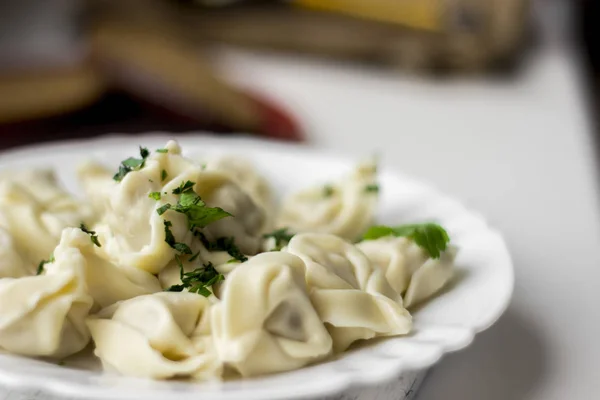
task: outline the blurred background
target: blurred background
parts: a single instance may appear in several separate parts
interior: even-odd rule
[[[24,0],[0,2],[0,137],[3,148],[31,142],[98,135],[109,132],[133,133],[156,130],[176,131],[209,130],[220,132],[243,132],[284,140],[302,140],[311,136],[311,114],[272,87],[267,90],[246,73],[244,63],[258,58],[278,60],[278,66],[314,63],[360,75],[385,75],[387,79],[436,82],[441,86],[452,80],[463,88],[477,83],[513,86],[540,53],[540,48],[568,46],[574,50],[565,54],[583,59],[581,77],[589,81],[587,97],[590,110],[596,110],[595,96],[600,82],[598,45],[594,41],[591,27],[598,21],[598,1],[586,0],[368,0],[113,0]]]

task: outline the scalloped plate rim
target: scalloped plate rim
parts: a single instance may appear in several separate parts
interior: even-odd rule
[[[495,236],[505,257],[504,264],[506,274],[502,296],[497,302],[497,309],[490,313],[476,325],[455,327],[463,333],[463,338],[456,343],[438,342],[429,358],[419,363],[406,364],[402,359],[386,358],[394,361],[392,371],[384,376],[361,375],[360,370],[337,373],[335,379],[310,387],[303,386],[289,387],[299,390],[294,393],[284,392],[279,389],[248,392],[217,392],[210,394],[199,391],[163,391],[150,398],[148,390],[140,394],[120,392],[118,388],[100,385],[92,386],[59,378],[34,376],[8,370],[4,366],[10,363],[13,356],[0,354],[0,383],[11,388],[43,390],[53,394],[79,398],[90,398],[159,399],[167,395],[176,396],[178,400],[192,399],[201,394],[203,399],[227,400],[237,398],[242,394],[248,399],[305,399],[338,394],[354,387],[383,384],[399,377],[404,371],[427,368],[438,362],[445,354],[463,349],[471,344],[477,334],[487,329],[496,322],[508,307],[514,288],[514,272],[508,248],[499,231],[490,227],[480,214],[464,207],[461,202],[454,198],[441,193],[432,185],[420,179],[416,179],[393,169],[383,170],[404,181],[413,183],[428,191],[430,195],[454,202],[460,206],[462,212],[478,221],[487,235]],[[11,164],[22,157],[29,158],[43,152],[73,153],[85,146],[92,146],[94,152],[116,146],[159,141],[165,142],[170,139],[178,140],[184,149],[189,145],[196,147],[201,144],[206,144],[208,148],[229,146],[233,149],[241,149],[268,153],[276,150],[306,155],[316,159],[326,159],[348,164],[349,158],[334,152],[315,149],[305,145],[268,141],[247,136],[223,137],[204,132],[199,136],[170,134],[163,132],[150,132],[142,135],[130,135],[112,134],[99,137],[46,143],[7,150],[0,152],[0,169],[4,168],[5,161]],[[31,363],[39,361],[24,360],[17,356],[17,362]],[[287,373],[274,375],[275,379],[284,379]],[[47,363],[48,369],[61,368]],[[67,370],[71,373],[84,373],[81,371]],[[139,380],[146,387],[149,381]],[[117,380],[132,380],[115,376]],[[271,377],[262,378],[268,381]]]

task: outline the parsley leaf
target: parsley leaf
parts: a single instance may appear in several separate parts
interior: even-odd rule
[[[177,242],[172,247],[176,250],[182,254],[186,254],[191,255],[192,253],[191,249],[187,245],[183,243]]]
[[[192,191],[195,184],[195,182],[192,182],[188,180],[189,181],[183,182],[182,181],[178,188],[174,189],[172,192],[174,194],[181,194],[190,191]]]
[[[144,167],[146,159],[150,154],[147,148],[140,147],[140,159],[132,157],[127,158],[127,159],[122,161],[118,171],[113,177],[115,181],[119,182],[130,172],[138,170]]]
[[[161,193],[159,192],[151,192],[148,197],[152,199],[157,200],[157,201],[161,199]],[[160,213],[159,215],[161,215]]]
[[[206,237],[202,232],[197,231],[193,233],[199,239],[208,251],[225,251],[237,261],[244,262],[248,260],[248,259],[235,244],[235,239],[232,237],[221,237],[213,242],[209,241]]]
[[[200,255],[200,251],[199,251],[187,260],[189,261],[187,262],[192,262],[196,260],[199,256]]]
[[[206,297],[210,296],[212,293],[208,288],[221,281],[224,280],[224,276],[215,269],[212,263],[207,264],[190,272],[185,273],[182,262],[178,256],[175,257],[180,269],[180,277],[182,284],[178,285],[174,285],[166,289],[166,291],[176,292],[180,292],[187,288],[189,292],[199,294]]]
[[[334,194],[334,190],[333,186],[329,185],[325,185],[323,188],[323,196],[326,197],[330,197]]]
[[[231,216],[231,214],[218,207],[208,207],[204,201],[193,191],[194,182],[189,181],[185,182],[182,182],[180,186],[172,191],[175,194],[181,194],[177,204],[174,207],[168,206],[175,211],[186,215],[188,220],[188,225],[191,230],[197,227],[203,228],[212,223],[226,217]]]
[[[165,241],[169,246],[177,251],[182,254],[192,254],[191,249],[185,243],[177,242],[171,230],[172,224],[170,221],[164,219],[163,224],[164,222],[165,237]]]
[[[142,158],[142,159],[146,159],[150,154],[149,150],[140,146],[140,154]]]
[[[48,260],[44,260],[40,261],[37,268],[36,275],[41,275],[44,270],[44,268],[45,264],[52,263],[55,261],[54,255],[52,253],[50,257]]]
[[[275,241],[275,248],[270,251],[278,251],[286,245],[290,241],[294,234],[288,232],[288,228],[285,227],[263,235],[264,239],[273,238]]]
[[[154,150],[158,153],[168,153],[168,149],[164,148],[159,148],[161,149]]]
[[[80,229],[85,233],[89,235],[92,242],[92,243],[98,247],[102,247],[99,241],[98,236],[95,231],[90,230],[86,227],[84,223],[81,223],[80,225]]]
[[[164,181],[168,176],[167,171],[163,169],[161,172],[161,181]]]
[[[167,203],[160,207],[156,210],[158,214],[158,215],[162,215],[168,210],[172,208],[171,204]]]
[[[393,227],[385,226],[373,226],[363,236],[363,240],[372,240],[386,236],[407,237],[414,241],[417,245],[425,250],[432,258],[436,259],[440,257],[440,253],[446,250],[448,244],[450,239],[445,229],[438,224],[430,223],[412,224]]]
[[[365,186],[365,192],[370,193],[378,193],[380,189],[378,184],[370,184]]]

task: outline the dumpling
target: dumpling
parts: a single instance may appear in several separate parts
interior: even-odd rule
[[[274,208],[274,201],[271,188],[267,180],[261,176],[253,164],[248,160],[242,157],[229,155],[230,156],[222,156],[211,159],[207,162],[206,167],[208,171],[214,170],[225,174],[244,190],[263,211],[268,219]],[[268,221],[265,225],[263,231],[270,230],[272,221]]]
[[[373,268],[365,255],[354,245],[336,236],[327,234],[305,234],[296,234],[284,250],[300,257],[306,263],[306,279],[311,300],[322,320],[326,324],[334,342],[334,348],[336,352],[344,351],[354,342],[361,339],[368,339],[378,336],[386,336],[406,334],[411,330],[412,318],[408,312],[402,305],[402,299],[388,284],[382,272]]]
[[[79,251],[83,258],[77,259],[82,262],[77,267],[83,267],[87,287],[89,293],[99,307],[103,308],[120,301],[129,299],[138,296],[158,292],[162,290],[158,280],[155,276],[143,270],[125,266],[119,267],[108,261],[103,253],[102,248],[95,245],[88,234],[77,228],[68,228],[63,231],[61,242],[61,246]]]
[[[210,302],[199,294],[183,292],[179,293],[164,292],[150,295],[140,296],[114,305],[101,311],[96,315],[88,318],[87,323],[96,347],[95,352],[107,369],[115,370],[126,375],[159,379],[166,379],[176,377],[188,377],[203,380],[219,377],[222,371],[222,364],[217,357],[212,342],[210,326]]]
[[[98,233],[105,252],[111,257],[111,261],[120,266],[129,266],[157,274],[174,258],[175,252],[166,241],[166,221],[171,223],[170,230],[177,242],[189,245],[192,239],[192,234],[188,228],[185,215],[171,211],[159,216],[157,209],[167,203],[175,204],[178,200],[172,192],[181,182],[194,181],[201,169],[181,157],[181,148],[174,142],[169,142],[166,147],[167,153],[154,153],[146,160],[143,168],[126,174],[119,183],[105,176],[104,188],[98,193],[98,197],[107,196],[102,202],[98,202],[104,210],[104,217],[94,228]],[[93,175],[80,176],[81,181],[100,179]],[[148,196],[154,192],[162,193],[159,201]]]
[[[77,171],[78,180],[87,200],[97,216],[101,218],[107,210],[108,206],[108,202],[115,189],[115,182],[113,179],[114,173],[105,166],[90,160],[80,165]]]
[[[358,239],[361,235],[372,223],[377,202],[376,166],[373,162],[360,165],[351,175],[335,185],[314,187],[294,194],[284,201],[276,222],[277,227],[286,227],[295,232],[315,232],[332,234],[351,241]]]
[[[191,246],[192,256],[181,256],[179,259],[183,267],[184,272],[190,272],[210,263],[215,267],[218,272],[226,275],[240,263],[232,258],[226,251],[216,251],[212,252],[207,250],[199,241],[194,241]],[[159,281],[163,289],[167,289],[172,286],[181,284],[180,269],[178,262],[173,259],[158,275]]]
[[[16,279],[10,278],[0,279],[0,347],[14,353],[31,356],[44,356],[58,358],[66,357],[79,351],[88,344],[90,336],[84,322],[93,304],[93,299],[87,292],[85,280],[85,258],[79,250],[62,242],[54,251],[54,262],[45,265],[45,273],[41,275],[24,277]]]
[[[194,183],[193,189],[209,207],[219,207],[233,215],[217,221],[202,229],[205,238],[211,242],[223,237],[232,237],[241,251],[248,254],[255,254],[260,244],[260,234],[264,221],[264,212],[232,181],[223,174],[212,171],[203,171],[202,167],[183,157],[179,145],[171,140],[162,152],[155,152],[145,159],[143,167],[125,174],[119,182],[91,167],[84,168],[79,176],[89,195],[94,195],[105,200],[98,200],[96,206],[105,216],[94,228],[98,233],[112,261],[121,266],[132,266],[156,274],[172,262],[176,253],[166,241],[165,221],[171,224],[169,229],[177,243],[181,243],[189,247],[198,239],[194,238],[185,215],[172,210],[166,211],[161,215],[156,211],[167,204],[176,205],[180,197],[172,192],[188,181]],[[104,180],[101,185],[97,180]]]
[[[304,278],[305,266],[301,259],[291,254],[280,252],[261,253],[232,270],[224,282],[221,295],[221,301],[213,307],[213,332],[216,348],[220,358],[229,366],[244,376],[250,376],[292,370],[322,359],[331,353],[332,340],[311,303],[306,291]]]
[[[374,266],[382,270],[385,274],[387,280],[396,292],[403,295],[404,306],[408,308],[416,305],[431,297],[444,287],[454,274],[454,261],[457,251],[455,247],[450,247],[442,253],[439,259],[432,259],[423,249],[407,238],[390,236],[362,242],[356,244],[367,256]]]
[[[61,233],[64,228],[78,226],[83,222],[89,222],[92,214],[91,209],[78,201],[60,187],[52,171],[42,170],[31,170],[33,171],[16,172],[9,178],[4,175],[0,180],[0,226],[11,234],[16,249],[30,268],[47,258],[59,242]]]
[[[262,242],[262,234],[265,228],[266,220],[266,212],[254,202],[251,196],[246,193],[233,181],[224,174],[216,171],[203,171],[197,179],[194,189],[203,200],[211,207],[219,207],[232,214],[233,218],[224,218],[209,225],[202,230],[210,241],[222,237],[234,237],[236,246],[245,254],[255,255],[259,250]]]
[[[12,237],[5,229],[0,228],[0,278],[17,278],[29,275],[33,272],[31,268],[28,268],[21,257],[15,249]]]

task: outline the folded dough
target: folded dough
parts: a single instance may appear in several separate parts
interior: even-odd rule
[[[186,216],[173,210],[158,216],[157,210],[167,203],[175,205],[180,197],[172,192],[186,181],[195,182],[193,189],[208,206],[221,208],[233,215],[212,223],[201,230],[209,241],[214,241],[221,237],[233,237],[237,246],[246,254],[255,254],[259,249],[265,214],[243,190],[222,172],[204,171],[202,167],[183,157],[180,146],[172,140],[165,147],[166,152],[153,152],[145,161],[143,168],[130,172],[119,182],[114,181],[111,175],[101,171],[101,167],[88,164],[80,170],[79,178],[88,196],[97,198],[95,208],[105,216],[95,227],[112,261],[121,266],[132,266],[156,274],[172,262],[176,253],[165,241],[165,219],[172,223],[171,230],[177,242],[191,246],[195,239],[188,226]],[[149,194],[155,192],[162,194],[160,200],[150,199]]]
[[[195,191],[210,207],[219,207],[230,213],[233,217],[224,218],[211,224],[202,230],[210,241],[223,237],[234,237],[236,246],[245,254],[254,255],[260,250],[262,239],[262,234],[265,228],[266,220],[266,212],[239,186],[225,174],[215,171],[203,171],[196,179]]]
[[[190,244],[193,235],[188,229],[186,216],[172,211],[158,216],[157,209],[167,203],[175,204],[178,198],[172,192],[181,182],[194,181],[202,169],[181,157],[181,149],[176,142],[170,141],[166,146],[167,153],[154,152],[146,159],[144,167],[129,173],[118,183],[108,174],[100,174],[97,167],[88,166],[80,170],[79,178],[88,196],[97,196],[96,208],[100,208],[104,218],[93,228],[97,231],[105,252],[115,264],[141,269],[156,274],[174,259],[176,253],[165,240],[165,220],[172,222],[171,230],[177,242]],[[162,198],[158,201],[149,197],[151,192],[160,192]],[[167,176],[163,180],[163,170]]]
[[[375,163],[366,163],[358,166],[354,172],[337,184],[329,186],[320,186],[301,191],[285,199],[277,219],[276,226],[289,228],[292,232],[315,232],[332,234],[353,241],[359,238],[364,231],[372,224],[378,197],[376,192],[368,189],[375,188],[377,176]]]
[[[446,285],[453,275],[454,269],[454,261],[457,251],[455,247],[450,246],[446,251],[442,252],[439,259],[432,259],[423,249],[407,238],[390,236],[358,243],[357,247],[365,253],[373,265],[384,272],[387,280],[393,289],[399,294],[403,295],[404,306],[408,308],[415,306],[433,296]]]
[[[344,351],[356,340],[372,338],[378,336],[387,336],[405,334],[411,330],[412,320],[407,310],[403,308],[400,296],[390,287],[381,271],[372,267],[366,256],[354,245],[334,235],[305,233],[295,235],[284,250],[300,257],[306,263],[306,279],[311,299],[322,321],[326,324],[334,342],[334,348],[336,352]]]
[[[101,247],[95,245],[88,234],[76,228],[68,228],[63,231],[61,242],[61,246],[79,251],[83,257],[79,259],[81,263],[77,267],[83,267],[88,292],[94,300],[95,304],[101,309],[117,302],[138,296],[162,291],[158,280],[155,276],[143,270],[125,266],[119,267],[108,261]]]
[[[245,193],[249,195],[256,205],[260,207],[264,213],[267,220],[263,227],[262,231],[264,232],[272,229],[272,222],[270,217],[275,206],[274,200],[271,187],[267,180],[259,172],[251,162],[241,156],[227,155],[210,159],[206,164],[206,170],[210,171],[212,170],[223,173],[240,186]]]
[[[222,371],[222,364],[217,357],[211,337],[210,322],[210,302],[204,297],[194,293],[183,292],[177,293],[163,292],[139,297],[112,305],[86,320],[96,346],[95,353],[102,361],[105,367],[127,375],[160,379],[166,379],[176,377],[188,377],[203,380],[219,377]]]
[[[213,332],[218,353],[223,361],[244,376],[252,376],[295,369],[324,358],[331,353],[332,340],[312,305],[306,291],[304,278],[305,266],[300,258],[284,252],[272,252],[259,254],[236,268],[226,277],[221,294],[221,302],[213,307]]]
[[[85,324],[85,319],[94,303],[87,291],[85,267],[86,263],[84,255],[76,248],[71,246],[68,240],[63,240],[54,251],[54,262],[45,265],[45,272],[38,276],[29,276],[16,279],[10,278],[0,279],[0,347],[14,353],[32,356],[44,356],[60,358],[76,353],[85,347],[89,341],[90,336]]]
[[[0,176],[0,226],[10,233],[13,239],[15,248],[24,260],[28,269],[34,269],[41,260],[47,259],[60,240],[62,230],[67,227],[74,227],[91,220],[92,213],[90,208],[77,200],[67,192],[61,188],[53,172],[48,170],[28,170],[11,173],[5,173]]]
[[[0,278],[17,278],[29,275],[31,275],[33,271],[30,265],[28,269],[28,267],[16,250],[14,244],[12,237],[5,229],[0,228]]]

